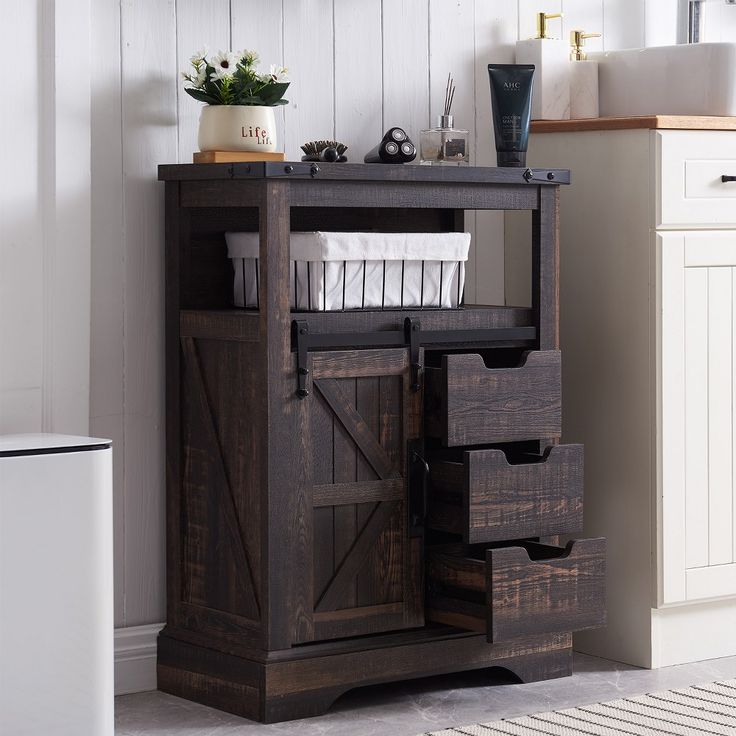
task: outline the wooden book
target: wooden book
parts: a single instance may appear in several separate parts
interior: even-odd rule
[[[204,152],[194,152],[193,157],[193,163],[223,163],[246,162],[272,161],[279,162],[285,160],[285,152],[258,152],[236,151],[206,151]]]

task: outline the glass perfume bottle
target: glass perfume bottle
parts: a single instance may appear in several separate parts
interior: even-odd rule
[[[435,165],[469,165],[469,130],[454,128],[454,116],[448,113],[438,116],[437,127],[420,131],[420,163]]]

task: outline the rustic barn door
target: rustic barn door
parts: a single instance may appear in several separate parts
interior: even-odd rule
[[[406,470],[407,441],[419,437],[421,417],[421,393],[412,390],[409,349],[381,349],[314,353],[310,355],[311,395],[305,400],[309,402],[313,476],[313,575],[315,640],[337,638],[423,625],[422,588],[422,538],[409,534]]]

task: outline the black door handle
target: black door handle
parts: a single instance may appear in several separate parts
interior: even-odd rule
[[[721,176],[721,180],[723,183],[736,181],[736,176],[726,175],[725,174]]]

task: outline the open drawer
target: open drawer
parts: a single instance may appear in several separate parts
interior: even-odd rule
[[[521,538],[576,533],[582,531],[583,513],[583,445],[548,446],[541,456],[528,454],[512,456],[512,463],[501,449],[472,450],[464,452],[462,462],[430,462],[430,484],[427,527],[460,535],[463,542],[471,544]]]
[[[428,592],[425,610],[425,619],[487,634],[488,642],[503,642],[526,636],[576,631],[604,626],[606,621],[605,588],[605,538],[573,540],[564,548],[526,541],[514,542],[512,546],[485,547],[481,546],[449,545],[428,550],[427,561]]]
[[[559,437],[561,433],[561,359],[559,351],[532,351],[525,353],[519,366],[508,368],[488,368],[479,354],[444,354],[440,368],[425,368],[425,429],[428,436],[440,437],[445,446],[473,445]]]

